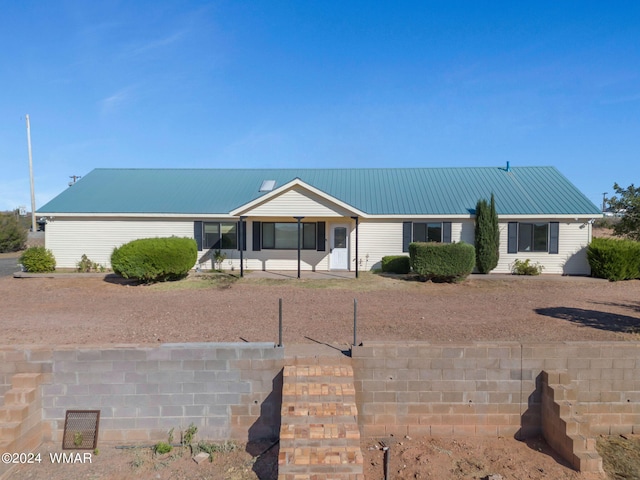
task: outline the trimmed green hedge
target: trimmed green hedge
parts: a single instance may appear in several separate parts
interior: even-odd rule
[[[400,274],[405,274],[409,273],[410,269],[410,257],[405,255],[396,255],[394,256],[386,256],[382,257],[381,264],[381,268],[383,272],[386,272]]]
[[[589,246],[587,250],[587,257],[592,272],[592,276],[606,279],[614,281],[640,278],[640,242],[622,239],[604,238],[594,238]]]
[[[114,249],[111,258],[111,264],[115,273],[125,278],[130,278],[148,282],[166,281],[175,280],[185,277],[197,260],[197,246],[195,240],[188,238],[170,237],[168,238],[151,238],[135,240]]]
[[[20,256],[19,263],[25,268],[27,272],[36,273],[43,273],[55,271],[56,261],[52,252],[44,247],[39,246],[29,248]]]
[[[431,243],[414,242],[409,245],[409,250],[411,261],[411,266],[414,272],[418,274],[422,280],[430,280],[440,282],[457,282],[463,280],[472,272],[476,262],[475,255],[475,250],[473,246],[464,242],[456,243]]]

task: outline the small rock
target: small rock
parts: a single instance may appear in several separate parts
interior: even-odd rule
[[[199,464],[208,459],[210,455],[204,452],[201,452],[194,456],[193,459],[197,464]]]
[[[498,474],[492,474],[487,476],[482,480],[504,480],[502,475]]]

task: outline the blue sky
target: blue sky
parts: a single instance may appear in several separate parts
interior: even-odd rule
[[[186,1],[5,1],[1,3],[0,120],[0,211],[31,205],[25,115],[30,115],[37,208],[68,187],[69,177],[105,167],[166,168],[505,166],[554,165],[599,206],[615,181],[626,187],[640,182],[640,2],[634,1],[507,1]]]

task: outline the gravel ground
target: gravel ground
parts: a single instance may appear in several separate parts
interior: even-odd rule
[[[302,280],[291,279],[279,280],[247,277],[236,281],[224,276],[191,277],[179,282],[150,285],[134,285],[111,276],[83,277],[71,274],[53,278],[0,278],[2,332],[0,344],[93,344],[222,341],[277,341],[278,299],[283,298],[283,331],[285,344],[316,341],[347,346],[353,338],[353,303],[358,300],[358,340],[403,340],[448,341],[503,340],[527,342],[574,340],[635,340],[640,329],[640,281],[612,282],[595,278],[550,276],[522,277],[506,275],[472,276],[462,284],[433,284],[365,273],[358,279]]]

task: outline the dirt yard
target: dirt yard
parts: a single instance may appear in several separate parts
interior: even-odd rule
[[[114,277],[79,277],[71,274],[56,278],[0,278],[2,330],[0,344],[91,344],[223,341],[278,341],[278,299],[283,298],[283,343],[319,342],[347,345],[353,340],[353,300],[358,300],[358,340],[416,340],[435,341],[504,340],[531,342],[570,340],[633,340],[640,331],[640,281],[610,282],[600,279],[573,277],[519,277],[507,275],[474,276],[460,284],[423,283],[365,273],[358,279],[302,280],[277,280],[247,277],[239,280],[223,276],[192,277],[182,281],[146,286],[133,284]]]
[[[147,286],[134,284],[111,277],[11,278],[0,278],[1,322],[0,345],[48,344],[155,344],[163,342],[277,341],[278,299],[283,298],[284,344],[319,342],[346,347],[353,339],[353,299],[358,299],[359,340],[406,340],[447,341],[498,340],[537,342],[569,340],[637,340],[640,332],[640,281],[616,282],[587,278],[553,277],[474,276],[458,285],[423,283],[365,273],[359,279],[303,280],[236,279],[218,275],[191,277],[180,282]],[[511,438],[477,439],[455,439],[407,438],[393,440],[391,470],[393,479],[425,478],[481,479],[493,474],[509,479],[588,479],[563,465],[542,441],[518,442]],[[275,458],[271,452],[260,458],[243,448],[219,458],[210,465],[196,465],[186,454],[154,459],[149,450],[117,450],[111,446],[103,446],[91,465],[50,465],[47,451],[61,451],[57,446],[43,446],[43,464],[21,467],[12,478],[61,480],[90,479],[275,479]],[[383,479],[382,453],[373,440],[363,439],[367,480]]]

